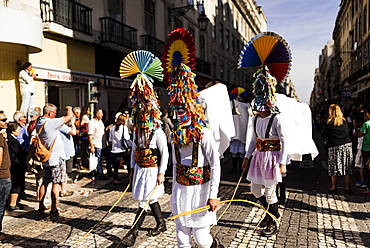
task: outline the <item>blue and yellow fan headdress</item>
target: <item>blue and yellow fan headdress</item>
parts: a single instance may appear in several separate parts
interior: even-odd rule
[[[121,79],[136,74],[138,74],[131,85],[130,90],[130,96],[132,103],[133,110],[132,112],[134,127],[137,129],[155,129],[161,126],[161,113],[159,109],[158,99],[153,87],[153,78],[162,82],[163,78],[161,63],[160,59],[156,57],[150,52],[143,50],[139,50],[129,53],[123,60],[120,67],[120,73]]]

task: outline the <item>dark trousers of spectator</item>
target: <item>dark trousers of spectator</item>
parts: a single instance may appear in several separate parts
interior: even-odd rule
[[[4,178],[6,179],[1,178],[0,181],[0,233],[2,230],[2,223],[4,215],[5,208],[6,204],[10,191],[12,187],[11,179],[9,178]]]
[[[102,148],[102,153],[105,158],[106,162],[106,167],[108,176],[112,176],[114,175],[113,170],[113,160],[112,153],[110,151],[110,147],[108,146],[104,147],[106,148]]]
[[[125,152],[121,153],[112,153],[113,158],[114,174],[114,180],[118,180],[118,169],[119,171],[121,157],[125,160],[125,164],[127,167],[128,172],[130,173],[131,169],[130,162],[130,153],[128,152]]]
[[[87,168],[89,168],[89,143],[87,138],[85,139],[81,139],[80,142],[80,149],[81,161],[82,167]]]

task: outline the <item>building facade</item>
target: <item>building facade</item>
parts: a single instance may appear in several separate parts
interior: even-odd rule
[[[0,19],[4,19],[0,25],[0,50],[4,56],[0,56],[0,66],[4,69],[0,76],[1,91],[7,100],[1,108],[10,114],[21,107],[16,61],[30,61],[38,75],[36,81],[35,105],[41,107],[47,102],[53,103],[61,109],[66,105],[83,106],[88,104],[88,81],[98,82],[101,95],[97,106],[111,113],[131,106],[128,96],[129,88],[132,80],[119,78],[119,67],[123,58],[132,51],[139,49],[147,50],[160,57],[168,34],[175,28],[184,27],[194,34],[197,51],[196,80],[201,90],[209,81],[219,81],[226,84],[230,89],[237,86],[243,86],[251,93],[253,69],[237,70],[237,60],[243,45],[254,36],[266,30],[266,18],[261,7],[254,0],[208,0],[203,2],[190,0],[98,0],[94,1],[86,0],[0,1]],[[165,82],[155,82],[155,86],[161,101],[161,105],[166,108],[168,100]],[[198,18],[205,15],[208,19],[206,28],[200,26]],[[11,26],[3,25],[14,19]]]
[[[344,100],[344,103],[348,103],[347,98],[351,99],[350,104],[368,103],[370,96],[370,65],[369,61],[370,55],[370,0],[355,0],[347,1],[341,0],[340,9],[337,16],[333,33],[333,37],[335,44],[335,61],[334,65],[335,71],[335,79],[333,93],[333,98]],[[349,91],[351,94],[344,94]]]

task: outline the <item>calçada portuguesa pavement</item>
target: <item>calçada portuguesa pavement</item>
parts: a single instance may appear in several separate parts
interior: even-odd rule
[[[308,157],[302,162],[295,162],[288,166],[288,199],[285,205],[279,207],[279,211],[281,215],[278,235],[269,238],[261,237],[261,228],[256,226],[264,212],[254,205],[243,202],[233,202],[230,207],[219,221],[217,226],[212,227],[211,231],[225,247],[370,247],[370,205],[369,201],[370,196],[361,194],[360,188],[352,187],[353,194],[346,194],[343,187],[344,183],[340,177],[338,193],[334,194],[329,192],[330,183],[325,164],[326,155],[323,145],[321,136],[315,132],[315,138],[320,154],[312,163]],[[47,213],[41,214],[37,212],[37,204],[34,192],[35,187],[34,175],[27,175],[27,188],[28,198],[20,202],[26,207],[20,211],[7,212],[3,224],[3,231],[9,235],[7,240],[1,242],[0,247],[116,247],[121,239],[130,228],[136,214],[137,202],[132,198],[130,189],[112,210],[108,213],[111,207],[119,198],[127,185],[114,185],[112,180],[102,181],[98,180],[93,182],[88,177],[84,177],[75,184],[70,183],[67,189],[75,191],[74,195],[60,198],[60,208],[69,210],[66,214],[59,216],[51,216]],[[167,231],[156,237],[145,236],[148,230],[155,227],[154,216],[149,212],[134,247],[177,247],[175,231],[175,224],[172,220],[167,222]],[[226,156],[222,164],[222,177],[219,190],[220,200],[230,200],[241,173],[230,173],[231,165],[230,157]],[[171,212],[169,203],[171,190],[171,177],[167,176],[166,181],[166,193],[160,200],[163,212],[167,218]],[[234,198],[255,201],[249,190],[249,183],[243,178]],[[358,170],[355,170],[351,183],[358,181]],[[218,216],[224,211],[226,203],[217,210]],[[103,220],[90,234],[86,234],[106,215]],[[123,170],[123,181],[127,182],[127,172]]]

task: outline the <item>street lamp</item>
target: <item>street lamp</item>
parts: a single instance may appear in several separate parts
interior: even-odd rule
[[[354,57],[355,55],[359,55],[360,58],[362,54],[361,52],[349,51],[340,51],[336,57],[335,61],[336,61],[338,67],[341,67],[343,60],[340,56],[339,54],[351,54],[351,57]]]
[[[178,19],[178,17],[186,15],[187,12],[195,6],[193,5],[187,5],[185,6],[177,7],[168,9],[169,13],[169,20],[170,22],[174,21]],[[204,9],[204,2],[203,0],[201,4],[200,1],[197,5],[198,9],[200,12],[199,16],[197,20],[198,22],[198,26],[201,31],[205,31],[207,28],[207,27],[209,20],[206,15]]]
[[[203,0],[201,4],[199,1],[198,6],[198,10],[201,10],[198,19],[197,18],[199,29],[202,31],[206,31],[209,20],[206,15],[205,13],[204,6],[204,2]]]

